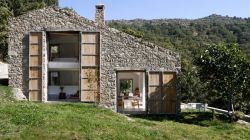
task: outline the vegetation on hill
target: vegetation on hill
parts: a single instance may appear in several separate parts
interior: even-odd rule
[[[208,90],[203,93],[207,93],[205,97],[212,105],[214,104],[219,105],[223,108],[227,107],[228,111],[234,111],[234,109],[242,111],[248,114],[250,106],[250,87],[249,89],[250,81],[250,63],[246,59],[244,53],[240,50],[238,48],[235,44],[227,45],[220,44],[218,45],[213,45],[206,47],[206,49],[201,52],[201,55],[195,58],[195,63],[200,68],[199,70],[200,78],[204,85]]]
[[[184,52],[183,55],[191,55],[195,52],[194,50],[208,44],[216,44],[224,42],[227,43],[237,43],[245,52],[250,52],[250,46],[249,48],[250,40],[250,18],[249,18],[225,17],[217,15],[212,15],[207,17],[199,19],[194,20],[176,19],[169,19],[147,20],[138,19],[136,20],[114,20],[108,21],[108,25],[112,27],[116,28],[120,30],[131,29],[135,31],[144,33],[143,38],[164,47],[171,48],[180,52]]]
[[[133,30],[132,34],[129,32],[126,33],[136,36],[133,33],[138,33],[142,34],[141,38],[180,53],[182,58],[182,75],[181,79],[182,93],[182,102],[206,102],[213,106],[227,109],[228,105],[223,102],[218,102],[218,100],[214,100],[218,94],[212,94],[216,89],[216,92],[221,91],[217,88],[231,88],[224,85],[220,85],[215,88],[208,87],[207,83],[202,79],[202,75],[209,76],[199,70],[203,67],[208,68],[203,65],[198,65],[194,63],[194,59],[207,49],[209,45],[218,44],[223,44],[226,46],[229,44],[237,44],[240,54],[245,53],[243,56],[245,60],[245,66],[240,68],[245,73],[249,72],[245,70],[250,68],[250,18],[241,18],[216,15],[212,15],[207,17],[193,20],[181,19],[167,19],[145,20],[140,19],[132,20],[116,20],[108,21],[109,26],[122,31]],[[247,98],[243,99],[245,103],[250,101],[247,99],[250,97],[249,88],[249,85],[247,90],[243,91],[240,83],[232,85],[239,87],[236,92],[240,93],[245,92]],[[241,106],[237,109],[246,113],[250,113],[250,109],[243,109],[246,108]],[[218,63],[217,67],[223,67],[223,63]],[[219,100],[224,100],[228,97],[221,96],[217,96],[224,99]],[[241,104],[241,101],[237,99],[236,104]],[[229,50],[225,49],[221,53],[227,52]],[[218,79],[224,82],[228,79]],[[250,108],[249,104],[244,104],[248,108]],[[209,96],[213,95],[212,98],[206,98]],[[233,56],[238,57],[235,53]],[[227,65],[231,65],[228,62]]]
[[[0,60],[4,61],[5,60],[7,59],[7,50],[8,52],[7,45],[7,30],[8,18],[12,16],[18,16],[23,14],[31,10],[38,9],[42,8],[46,6],[58,5],[58,0],[17,0],[0,0]]]
[[[228,140],[232,139],[237,140],[250,139],[250,126],[241,125],[236,123],[228,123],[224,118],[216,113],[216,117],[213,121],[213,115],[209,112],[182,112],[179,117],[168,117],[138,116],[130,117],[130,120],[125,116],[115,113],[108,109],[97,107],[91,104],[77,103],[59,103],[55,104],[51,103],[43,104],[45,103],[20,102],[14,101],[11,95],[10,89],[7,87],[0,86],[0,139],[79,139],[110,139],[108,140],[117,139],[144,139],[155,140],[153,139],[174,140],[183,139],[192,140],[209,139]]]

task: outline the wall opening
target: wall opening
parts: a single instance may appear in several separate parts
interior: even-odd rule
[[[79,32],[47,32],[48,60],[48,101],[55,101],[59,100],[66,101],[80,101],[80,78],[79,80],[80,74],[80,64],[79,60],[80,56],[80,41]]]
[[[122,72],[117,72],[117,110],[118,112],[127,113],[131,113],[144,112],[146,109],[146,96],[145,76],[145,72],[129,71],[120,71]]]

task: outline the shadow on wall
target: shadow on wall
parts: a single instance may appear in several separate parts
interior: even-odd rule
[[[172,79],[167,82],[166,84],[160,85],[149,86],[148,99],[148,109],[149,113],[155,114],[162,113],[166,113],[172,114],[176,113],[176,106],[177,102],[176,95],[177,89],[176,84],[177,84],[175,79],[172,78]]]
[[[0,79],[0,85],[8,86],[8,81],[10,80],[6,79]]]
[[[21,91],[23,92],[23,96],[24,94],[28,100],[29,98],[29,35],[27,34],[25,34],[24,38],[22,40],[22,45],[26,47],[22,47],[23,51],[19,53],[22,53],[22,66],[21,64],[22,70],[22,86],[21,84],[22,88]]]

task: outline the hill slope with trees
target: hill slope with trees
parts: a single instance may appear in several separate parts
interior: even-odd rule
[[[204,73],[201,73],[201,69],[207,67],[194,62],[201,58],[198,58],[203,55],[205,50],[209,49],[209,46],[216,44],[215,47],[226,46],[232,46],[229,44],[237,44],[235,48],[241,53],[244,58],[245,67],[238,71],[248,72],[243,69],[249,69],[250,49],[250,18],[243,18],[214,15],[210,15],[210,16],[194,20],[184,19],[165,19],[145,20],[141,19],[129,20],[112,20],[106,22],[109,26],[125,32],[131,35],[135,36],[180,53],[182,57],[182,75],[181,79],[182,93],[182,102],[207,102],[213,106],[228,109],[226,102],[221,102],[225,97],[218,99],[221,90],[217,89],[224,87],[210,88],[203,79]],[[249,93],[246,93],[247,98],[241,103],[246,102],[245,107],[250,108],[248,97],[250,96]],[[230,64],[223,63],[216,65],[219,70],[224,64],[230,66]],[[248,114],[249,110],[243,109],[243,107],[236,108]],[[226,53],[231,51],[226,48],[219,53]],[[240,87],[241,85],[236,83],[232,86],[239,86],[239,92],[243,92]],[[213,56],[207,56],[212,59],[218,59]],[[238,57],[235,53],[229,56]],[[225,73],[224,78],[228,76]],[[212,95],[210,93],[218,93]],[[230,92],[230,89],[226,90]]]
[[[129,20],[114,20],[108,21],[108,25],[128,33],[132,30],[137,34],[144,39],[157,44],[161,46],[176,50],[179,52],[186,52],[181,55],[188,55],[193,54],[194,50],[208,44],[217,44],[222,42],[229,43],[238,43],[240,48],[250,54],[250,18],[226,17],[218,15],[210,15],[210,16],[198,19],[193,20],[183,19],[165,19],[145,20],[141,19]]]

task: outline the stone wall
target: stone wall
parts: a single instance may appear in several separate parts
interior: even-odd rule
[[[88,20],[80,16],[73,12],[54,7],[50,7],[48,8],[32,11],[24,15],[10,19],[9,24],[9,77],[10,79],[9,84],[16,88],[20,88],[27,96],[28,92],[28,34],[32,31],[43,31],[52,30],[57,31],[62,30],[66,31],[68,30],[88,32],[97,31],[101,33],[101,64],[100,99],[102,104],[115,110],[116,102],[116,69],[120,69],[124,68],[129,69],[144,69],[148,71],[172,71],[177,73],[178,79],[180,72],[180,56],[173,52],[155,45],[151,43],[142,41],[142,40],[136,38],[112,28],[110,28],[104,25],[97,25],[97,23]],[[180,86],[178,82],[177,86],[178,100],[180,93]]]
[[[100,25],[104,25],[105,24],[104,17],[104,7],[105,9],[104,5],[96,5],[96,10],[95,21]]]

